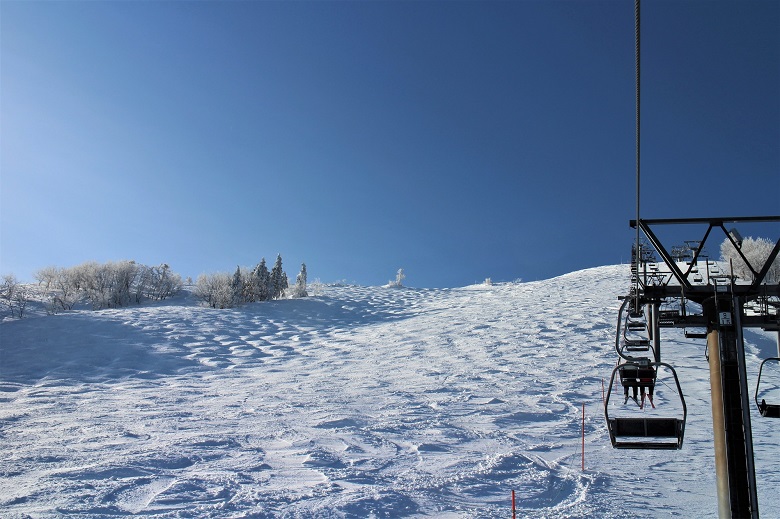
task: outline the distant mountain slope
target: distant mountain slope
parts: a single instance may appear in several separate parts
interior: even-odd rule
[[[665,330],[665,360],[678,366],[690,412],[684,449],[671,453],[616,451],[610,448],[602,411],[602,382],[614,366],[613,339],[618,299],[628,285],[628,266],[609,266],[580,271],[545,281],[445,289],[326,286],[317,297],[255,304],[225,311],[203,308],[187,295],[155,305],[94,312],[84,311],[0,324],[0,430],[5,454],[0,460],[0,506],[12,516],[96,518],[136,514],[146,517],[469,517],[510,517],[510,490],[516,490],[520,517],[716,517],[716,506],[707,369],[703,344]],[[777,465],[778,430],[753,413],[762,510],[780,510],[780,470]],[[758,357],[772,352],[773,339],[764,334],[748,332],[748,357],[753,381]],[[581,410],[585,403],[586,472],[580,471]],[[667,388],[659,387],[659,408],[676,397]]]

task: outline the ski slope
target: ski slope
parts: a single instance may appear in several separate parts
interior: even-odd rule
[[[581,517],[717,517],[708,375],[704,341],[685,339],[681,331],[664,330],[664,360],[676,366],[688,405],[688,422],[682,451],[613,451],[603,422],[602,385],[616,363],[613,345],[619,295],[625,292],[629,277],[628,265],[594,268],[543,281],[445,289],[424,289],[330,285],[311,298],[251,304],[230,311],[201,308],[189,293],[158,304],[103,311],[76,311],[55,316],[28,318],[0,323],[0,440],[0,506],[4,517],[291,518],[367,518],[402,517],[481,518],[511,517],[511,490],[516,490],[518,517],[570,518]],[[780,426],[752,412],[761,517],[776,517],[780,508]],[[749,379],[754,382],[760,358],[776,354],[775,337],[760,331],[746,331]],[[673,404],[677,396],[659,383],[656,413]],[[582,404],[585,408],[585,471],[581,469]]]

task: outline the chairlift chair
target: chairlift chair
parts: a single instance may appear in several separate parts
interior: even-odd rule
[[[649,339],[624,339],[623,343],[625,351],[632,352],[645,352],[649,351],[651,347],[651,343]]]
[[[773,418],[780,418],[780,404],[774,403],[767,403],[764,398],[759,403],[758,398],[761,381],[761,377],[764,366],[768,361],[780,362],[780,358],[774,357],[765,359],[760,365],[755,395],[755,402],[762,417]]]
[[[633,331],[643,331],[647,329],[647,323],[644,321],[634,321],[628,320],[627,323],[627,329]]]
[[[626,351],[633,352],[644,352],[649,351],[651,344],[649,338],[637,332],[648,332],[647,323],[644,321],[632,321],[630,315],[627,315],[624,328],[623,327],[622,341],[623,347]]]
[[[625,325],[625,329],[631,331],[646,331],[648,327],[647,321],[643,313],[640,311],[636,313],[629,312],[626,316],[624,323]]]
[[[644,313],[640,308],[633,308],[633,298],[627,297],[621,307],[619,314],[617,330],[617,334],[615,346],[619,351],[638,352],[646,352],[650,350],[651,344],[647,334],[649,330]],[[623,313],[628,305],[628,311],[623,318]]]
[[[625,449],[639,449],[676,450],[682,447],[687,416],[687,409],[683,395],[676,372],[669,364],[661,362],[652,362],[648,360],[644,362],[630,361],[616,366],[613,370],[604,403],[605,415],[611,442],[614,448]],[[620,374],[621,384],[626,391],[626,384],[644,384],[647,388],[649,383],[655,386],[658,367],[664,367],[672,374],[682,406],[682,416],[664,417],[610,417],[609,412],[609,403],[616,375]],[[652,372],[652,382],[644,380],[638,376]],[[635,375],[635,382],[631,382],[631,375]]]
[[[707,334],[705,330],[705,332],[697,331],[690,331],[687,327],[684,331],[684,335],[686,338],[697,339],[707,339]]]
[[[638,400],[638,392],[641,390],[642,401],[640,405],[640,409],[644,406],[646,397],[649,398],[649,402],[654,406],[652,399],[656,380],[656,371],[654,367],[650,365],[649,359],[638,359],[640,360],[625,363],[620,366],[618,371],[621,383],[624,389],[625,400],[624,404],[629,400],[629,390],[633,391],[633,400],[639,404]]]

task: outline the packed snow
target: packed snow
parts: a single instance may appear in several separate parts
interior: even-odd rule
[[[678,451],[635,451],[611,449],[601,399],[616,359],[613,347],[619,295],[625,294],[630,274],[628,265],[588,269],[549,280],[439,289],[326,285],[309,298],[256,303],[229,310],[204,309],[188,291],[161,303],[101,311],[79,310],[53,316],[37,316],[0,323],[0,440],[0,506],[3,517],[20,518],[143,516],[153,518],[367,518],[398,517],[487,518],[511,517],[511,491],[516,492],[518,517],[717,517],[708,371],[703,340],[686,339],[679,330],[663,330],[663,356],[677,368],[689,410],[684,447]],[[779,424],[751,411],[761,516],[776,517],[780,506]],[[759,330],[747,330],[746,343],[749,377],[754,383],[760,359],[776,355],[776,336]],[[676,409],[674,388],[659,381],[654,409],[638,412],[657,413]],[[582,470],[582,407],[584,403],[585,470]]]

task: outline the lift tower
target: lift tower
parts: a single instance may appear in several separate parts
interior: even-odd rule
[[[642,252],[636,254],[637,264],[632,266],[635,284],[631,297],[658,317],[658,327],[706,327],[706,334],[688,335],[707,338],[709,356],[712,399],[713,423],[720,518],[758,518],[758,507],[750,414],[750,395],[746,373],[743,328],[757,327],[778,332],[780,342],[780,321],[778,309],[780,298],[780,280],[774,279],[772,284],[765,282],[780,251],[780,238],[762,265],[753,265],[743,253],[738,233],[726,230],[725,223],[780,222],[780,216],[763,217],[632,220],[630,225],[643,233],[668,268],[668,276],[648,275],[641,265]],[[706,283],[697,269],[705,243],[714,229],[721,229],[751,273],[752,280],[738,284],[732,274],[707,275]],[[702,224],[708,227],[701,240],[691,242],[689,262],[670,255],[653,230],[657,225]],[[659,311],[660,304],[678,301],[677,311]],[[699,304],[702,311],[692,314],[686,309],[688,300]],[[755,308],[748,314],[744,308],[749,302]]]

